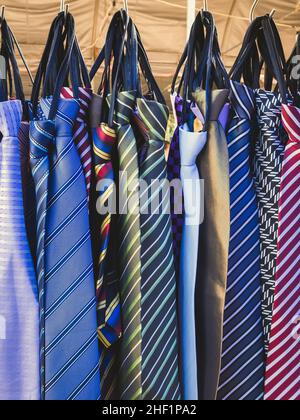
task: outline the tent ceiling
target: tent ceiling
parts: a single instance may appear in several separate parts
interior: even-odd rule
[[[129,10],[140,31],[157,77],[165,84],[169,81],[175,69],[186,39],[186,0],[129,0]],[[15,33],[23,49],[32,71],[35,72],[42,52],[51,22],[59,9],[60,0],[6,0],[1,2],[6,6],[6,17]],[[123,5],[123,0],[69,0],[70,8],[76,19],[78,38],[88,64],[90,67],[98,50],[102,46],[108,23],[114,11]],[[248,26],[248,15],[253,0],[208,0],[209,10],[214,13],[218,29],[225,64],[230,67],[240,47],[241,42]],[[261,0],[256,10],[256,16],[270,12],[274,7],[277,11],[275,17],[279,28],[287,56],[294,45],[296,32],[300,27],[300,0]],[[203,0],[196,0],[198,10],[203,6]],[[28,79],[25,88],[29,91]]]

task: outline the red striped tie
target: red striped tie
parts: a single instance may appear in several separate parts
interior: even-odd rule
[[[87,189],[88,197],[90,196],[90,192],[92,172],[92,153],[91,140],[89,134],[87,122],[88,113],[91,100],[92,96],[91,89],[79,87],[79,94],[80,110],[76,121],[74,125],[74,141],[80,156],[80,158],[85,176]],[[61,96],[66,99],[70,99],[74,98],[73,90],[70,88],[63,88],[61,92]]]
[[[267,364],[265,395],[265,400],[300,400],[300,266],[300,134],[300,109],[292,106],[283,106],[282,115],[285,128],[289,136],[289,141],[286,147],[282,171],[279,218],[279,234],[276,281],[275,299],[270,348]]]

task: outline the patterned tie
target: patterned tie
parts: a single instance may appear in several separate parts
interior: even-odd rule
[[[122,400],[137,400],[142,398],[142,342],[141,319],[141,239],[139,202],[137,198],[133,199],[135,182],[139,180],[138,154],[136,140],[130,123],[130,119],[136,104],[136,92],[123,92],[118,95],[116,106],[116,117],[118,144],[119,164],[121,175],[120,181],[121,185],[120,190],[129,196],[120,200],[124,202],[119,219],[119,258],[122,311],[123,338],[121,342],[121,360],[120,387]]]
[[[180,259],[182,236],[182,232],[184,220],[184,215],[180,212],[176,212],[175,209],[180,202],[182,205],[182,196],[179,197],[173,189],[171,189],[170,199],[171,201],[171,213],[172,225],[173,239],[174,257],[177,280],[179,279],[180,265]],[[180,156],[179,135],[179,127],[177,127],[173,136],[170,148],[168,160],[167,165],[167,173],[169,182],[176,180],[180,180],[180,170],[181,160]],[[177,121],[178,125],[181,124],[183,105],[183,101],[181,97],[177,96],[175,100],[175,106],[177,114]]]
[[[282,109],[283,123],[289,136],[289,140],[285,152],[281,177],[281,184],[279,208],[279,231],[275,297],[274,310],[272,324],[270,345],[267,363],[265,394],[265,400],[300,400],[300,340],[299,333],[300,311],[300,259],[299,255],[300,241],[299,217],[300,194],[300,109],[284,105]]]
[[[73,135],[73,139],[75,143],[79,153],[86,181],[88,197],[90,197],[90,193],[92,173],[92,152],[91,141],[88,128],[88,123],[87,123],[89,107],[91,102],[92,97],[91,90],[87,88],[79,87],[79,99],[80,109],[75,122],[74,121]],[[68,88],[63,88],[61,92],[61,97],[66,99],[70,99],[74,98],[74,94],[72,89]]]
[[[199,239],[199,227],[201,223],[202,215],[202,201],[200,179],[200,175],[196,164],[199,155],[205,146],[207,141],[207,132],[190,132],[187,123],[184,127],[180,127],[179,137],[180,141],[181,167],[181,178],[183,185],[185,218],[184,222],[182,239],[180,267],[179,298],[180,327],[181,349],[181,375],[183,383],[183,396],[184,400],[198,400],[198,376],[196,336],[197,336],[195,315],[196,313],[195,300]]]
[[[37,282],[32,258],[28,242],[24,216],[24,207],[22,189],[20,153],[20,142],[18,137],[22,116],[22,105],[20,101],[0,102],[0,130],[3,136],[0,145],[0,400],[40,400],[39,347],[39,312]]]
[[[149,136],[141,168],[141,179],[147,183],[147,189],[141,193],[141,233],[142,253],[141,257],[142,267],[142,373],[143,399],[148,400],[179,400],[181,396],[179,380],[178,340],[177,321],[176,280],[174,264],[171,223],[169,212],[170,205],[165,156],[165,137],[169,114],[168,108],[154,101],[138,99],[137,104],[138,113],[148,132]]]
[[[112,236],[112,224],[114,220],[112,210],[108,209],[107,213],[101,212],[101,216],[99,216],[100,241],[99,248],[99,273],[97,283],[98,325],[98,334],[101,345],[101,392],[103,400],[111,400],[116,398],[117,383],[116,366],[116,344],[121,337],[121,313],[118,278],[116,272],[113,257],[115,245]],[[112,161],[112,154],[117,142],[115,131],[111,129],[105,124],[101,124],[101,126],[93,129],[93,144],[97,190],[99,197],[97,204],[101,209],[107,209],[107,206],[114,197],[114,181],[115,179]],[[105,181],[105,185],[101,187],[97,184]]]
[[[48,400],[96,400],[100,398],[99,355],[97,335],[96,302],[86,188],[83,171],[77,150],[73,140],[73,122],[78,114],[79,108],[77,101],[61,99],[55,123],[49,120],[32,122],[30,131],[31,149],[31,164],[36,187],[37,203],[37,221],[38,267],[41,313],[41,321],[43,397]],[[43,113],[48,117],[51,101],[42,99]]]
[[[254,112],[254,101],[253,92],[245,86],[235,82],[231,82],[232,91],[231,102],[234,109],[234,115],[228,131],[228,143],[230,170],[231,229],[228,274],[224,323],[224,331],[221,374],[218,395],[218,400],[262,400],[264,391],[264,365],[265,361],[261,301],[260,244],[258,206],[254,186],[251,164],[252,117]]]
[[[255,185],[259,203],[261,254],[261,272],[263,287],[263,317],[265,341],[266,352],[268,351],[269,339],[271,327],[274,298],[276,267],[278,230],[278,204],[280,192],[280,176],[284,149],[284,145],[281,140],[279,128],[281,127],[281,100],[280,95],[270,92],[266,92],[262,90],[256,90],[255,95],[256,111],[258,122],[258,134],[255,149]]]

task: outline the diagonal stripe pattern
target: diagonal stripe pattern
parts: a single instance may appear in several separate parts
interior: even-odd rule
[[[121,337],[121,313],[118,276],[117,277],[115,262],[113,258],[115,243],[112,228],[115,220],[111,206],[115,204],[115,196],[114,183],[115,179],[112,158],[113,151],[117,144],[116,133],[105,124],[101,124],[101,126],[93,129],[93,146],[98,199],[97,205],[99,222],[100,235],[99,254],[99,271],[97,283],[98,335],[101,347],[101,394],[103,400],[117,399],[116,350],[116,344]]]
[[[145,183],[146,190],[141,192],[141,235],[142,253],[141,257],[142,271],[142,374],[143,400],[179,400],[181,396],[179,380],[176,286],[172,238],[171,219],[169,212],[170,205],[165,158],[165,137],[169,114],[168,108],[157,102],[143,99],[137,99],[137,108],[139,117],[147,129],[149,137],[146,141],[146,148],[140,171],[141,178]]]
[[[218,400],[262,400],[264,389],[264,365],[265,359],[262,316],[261,297],[260,246],[258,205],[255,193],[251,160],[252,119],[254,111],[254,92],[242,84],[231,81],[231,103],[234,110],[228,133],[228,142],[230,174],[231,230],[230,239],[229,260],[226,299],[224,318],[224,330],[222,354],[222,364],[218,394]]]
[[[275,298],[269,353],[267,363],[265,394],[265,400],[300,400],[300,343],[299,332],[300,310],[300,260],[299,256],[300,242],[299,216],[300,196],[300,109],[283,104],[282,113],[283,124],[289,136],[289,141],[286,147],[282,170],[279,209],[278,255],[277,260]]]
[[[91,141],[87,122],[89,109],[92,97],[91,89],[80,87],[79,86],[78,91],[79,96],[78,100],[80,107],[79,112],[73,126],[73,139],[78,151],[82,165],[86,181],[86,183],[88,198],[90,197],[90,193],[92,173],[92,152]],[[62,88],[61,93],[61,97],[67,99],[74,99],[74,93],[71,88]]]
[[[86,188],[83,171],[77,150],[73,140],[73,122],[79,111],[78,101],[61,99],[55,122],[49,120],[32,122],[30,130],[32,172],[35,182],[37,201],[37,258],[40,294],[43,377],[43,398],[47,400],[96,400],[100,398],[99,355],[97,332],[96,305],[93,266]],[[52,101],[43,99],[41,105],[46,118]]]
[[[119,234],[119,260],[120,282],[123,337],[121,343],[120,379],[119,377],[121,400],[138,400],[142,398],[142,342],[141,319],[141,242],[139,198],[134,194],[139,178],[138,153],[135,135],[130,124],[130,120],[136,105],[136,91],[119,93],[116,104],[115,117],[117,130],[120,177],[120,197]]]
[[[258,133],[255,148],[254,167],[255,165],[255,184],[259,205],[260,227],[261,255],[261,272],[263,288],[263,316],[264,330],[266,353],[268,350],[274,300],[277,250],[278,228],[278,206],[280,191],[280,174],[281,172],[284,147],[280,134],[281,120],[281,108],[282,102],[279,93],[267,92],[260,89],[255,91],[255,102],[258,125]]]

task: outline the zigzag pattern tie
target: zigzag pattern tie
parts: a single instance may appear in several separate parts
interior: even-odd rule
[[[175,268],[176,272],[177,280],[179,279],[180,265],[181,242],[182,238],[182,233],[184,221],[184,214],[176,214],[175,209],[179,200],[182,201],[182,196],[178,197],[172,188],[170,196],[171,206],[172,231],[173,233],[173,245]],[[170,182],[180,179],[181,158],[180,156],[179,133],[179,127],[177,127],[173,136],[170,148],[168,160],[167,165],[167,175]],[[175,100],[175,106],[177,114],[177,124],[180,124],[182,119],[183,101],[181,97],[177,96]]]
[[[122,400],[137,400],[142,398],[142,342],[141,319],[141,243],[140,222],[139,201],[137,197],[134,198],[134,205],[132,205],[135,184],[139,179],[138,154],[136,140],[130,123],[130,119],[136,104],[136,92],[123,92],[118,95],[116,107],[116,117],[118,141],[119,167],[122,174],[120,180],[120,188],[122,207],[119,218],[119,259],[122,314],[123,338],[121,342],[121,354],[120,387]]]
[[[299,333],[300,311],[300,258],[299,254],[300,244],[299,212],[300,204],[300,110],[295,107],[284,105],[282,111],[283,123],[289,136],[289,140],[285,152],[281,177],[281,185],[279,209],[279,230],[275,298],[270,345],[267,363],[265,394],[265,400],[300,400],[300,338]]]
[[[265,360],[261,303],[260,246],[258,206],[255,192],[250,158],[251,154],[252,124],[251,122],[254,110],[254,101],[253,92],[245,86],[235,82],[231,82],[232,92],[231,102],[234,109],[234,116],[230,124],[228,135],[228,144],[230,168],[231,229],[228,275],[224,321],[224,331],[222,355],[222,364],[218,394],[218,400],[262,400],[264,391],[264,364]]]
[[[93,129],[93,145],[95,165],[95,171],[97,186],[97,193],[99,197],[97,204],[97,208],[101,209],[100,223],[99,266],[99,273],[97,283],[98,325],[98,335],[101,345],[101,392],[103,400],[111,400],[117,398],[116,392],[117,388],[116,361],[116,344],[121,337],[121,313],[118,276],[115,269],[115,262],[113,258],[115,243],[112,236],[112,228],[113,218],[112,209],[108,208],[114,199],[114,181],[115,179],[112,161],[112,154],[117,142],[115,131],[111,129],[105,124],[101,124],[101,126]],[[105,181],[105,185],[101,186],[97,184]]]
[[[92,173],[92,152],[91,141],[88,128],[88,121],[87,123],[89,107],[91,102],[92,96],[91,89],[79,87],[79,99],[80,109],[76,119],[74,123],[73,132],[73,139],[79,152],[80,158],[85,176],[88,196],[89,199],[90,193]],[[71,88],[62,88],[61,93],[61,97],[67,99],[74,99],[74,93]]]
[[[96,400],[100,398],[99,355],[97,332],[96,305],[93,268],[86,188],[83,171],[76,147],[72,138],[74,120],[78,114],[79,108],[77,101],[69,100],[61,100],[55,123],[49,120],[32,122],[30,131],[32,172],[35,181],[37,200],[37,229],[38,253],[37,251],[41,314],[41,322],[43,397],[48,400]],[[43,112],[47,117],[52,100],[42,100]]]
[[[269,340],[272,318],[274,298],[277,250],[278,226],[278,206],[280,191],[280,175],[284,150],[284,146],[281,141],[279,128],[281,127],[281,100],[280,95],[270,92],[266,92],[258,89],[255,93],[256,110],[258,121],[258,134],[255,149],[255,185],[259,203],[261,251],[261,271],[263,287],[263,315],[265,342],[266,351],[268,351]]]
[[[137,107],[140,118],[148,130],[149,134],[146,151],[141,168],[141,179],[147,183],[147,190],[142,192],[141,199],[142,283],[142,373],[143,399],[148,400],[179,400],[181,396],[179,380],[177,314],[176,287],[176,280],[174,264],[171,223],[169,212],[170,206],[165,157],[165,137],[169,114],[167,108],[157,102],[138,99]]]

